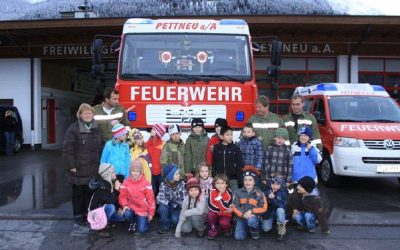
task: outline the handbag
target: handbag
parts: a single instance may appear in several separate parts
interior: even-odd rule
[[[87,220],[90,224],[92,230],[100,230],[104,229],[107,225],[107,217],[105,211],[104,206],[94,209],[90,211],[90,208],[92,200],[94,195],[92,195],[88,209]]]

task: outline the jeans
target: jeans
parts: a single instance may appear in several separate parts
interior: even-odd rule
[[[207,217],[209,228],[210,226],[210,232],[209,230],[208,235],[212,237],[216,237],[218,233],[216,229],[217,228],[217,224],[219,224],[220,227],[222,232],[224,233],[228,233],[230,231],[232,224],[231,226],[231,222],[232,218],[229,216],[222,216],[217,214],[217,213],[210,211],[208,211]]]
[[[111,222],[120,222],[124,221],[124,218],[120,215],[118,213],[115,208],[114,204],[105,204],[105,206],[104,207],[107,218],[108,223]]]
[[[128,223],[132,224],[136,223],[136,227],[138,232],[140,233],[144,233],[148,230],[150,225],[147,216],[140,216],[136,215],[134,211],[130,209],[127,209],[123,215],[124,219],[129,222]]]
[[[6,153],[8,156],[12,156],[13,154],[15,143],[15,132],[4,132],[6,145]]]
[[[171,227],[171,222],[173,225],[177,225],[179,221],[179,218],[181,209],[180,207],[174,208],[164,205],[160,205],[158,209],[158,213],[160,217],[160,225],[161,229],[167,230],[168,229]]]
[[[262,221],[262,230],[265,232],[267,232],[271,230],[273,226],[273,222],[275,218],[277,222],[279,224],[284,224],[286,219],[285,214],[285,209],[283,208],[277,208],[275,213],[268,219]]]
[[[153,191],[155,196],[156,198],[159,191],[159,186],[161,185],[162,181],[162,175],[160,174],[158,175],[152,175],[152,183],[151,181]]]
[[[188,233],[192,232],[193,228],[196,230],[200,231],[205,230],[206,226],[205,225],[206,219],[205,215],[193,215],[191,216],[186,218],[185,222],[182,225],[182,232],[187,233]]]
[[[234,236],[235,239],[238,240],[244,240],[247,236],[247,231],[248,227],[252,232],[258,232],[259,230],[259,223],[260,221],[258,217],[256,216],[252,216],[247,219],[241,218],[237,218],[235,231]]]
[[[313,213],[309,212],[298,212],[293,218],[296,222],[296,223],[302,227],[308,229],[306,230],[311,230],[316,228],[316,226],[315,217]]]

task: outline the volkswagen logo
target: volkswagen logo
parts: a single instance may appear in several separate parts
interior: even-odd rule
[[[390,139],[387,139],[383,141],[384,147],[388,150],[392,150],[394,147],[394,141]]]

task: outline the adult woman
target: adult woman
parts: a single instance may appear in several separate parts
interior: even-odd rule
[[[98,171],[98,169],[102,147],[102,132],[93,118],[94,114],[94,109],[88,104],[84,103],[81,104],[77,113],[78,121],[72,124],[68,129],[65,136],[63,148],[63,158],[67,168],[68,174],[68,181],[72,186],[72,197],[73,213],[76,224],[82,225],[85,224],[86,218],[85,218],[92,193],[88,186],[89,181]]]
[[[8,156],[12,156],[13,154],[15,143],[15,134],[17,127],[17,121],[13,115],[13,113],[10,109],[5,112],[4,125],[4,131],[6,146],[6,153]]]

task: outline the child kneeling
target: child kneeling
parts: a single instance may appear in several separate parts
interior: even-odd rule
[[[186,186],[187,194],[182,204],[182,209],[180,213],[179,223],[176,228],[175,237],[181,237],[181,232],[186,233],[191,233],[194,227],[198,236],[199,237],[203,237],[206,226],[205,224],[206,220],[207,210],[207,201],[205,197],[201,192],[200,183],[196,178],[192,178],[187,181]]]
[[[137,230],[141,233],[145,233],[149,228],[149,223],[155,215],[155,199],[151,184],[144,177],[142,163],[138,160],[133,160],[130,165],[130,175],[122,184],[120,188],[119,203],[123,209],[123,216],[129,223],[128,231],[133,233]]]
[[[250,229],[251,237],[258,240],[259,236],[260,219],[261,215],[267,211],[268,205],[267,201],[263,192],[262,192],[256,187],[255,187],[258,170],[252,166],[248,166],[243,169],[244,186],[236,191],[234,197],[233,202],[232,209],[238,218],[237,219],[234,237],[237,240],[244,240],[247,235],[247,229]]]
[[[288,198],[288,192],[285,183],[285,178],[280,176],[274,176],[270,181],[270,186],[267,186],[265,193],[268,203],[268,208],[267,212],[263,216],[262,228],[266,233],[272,229],[274,220],[277,222],[278,240],[283,240],[286,233],[286,216],[285,211]]]

